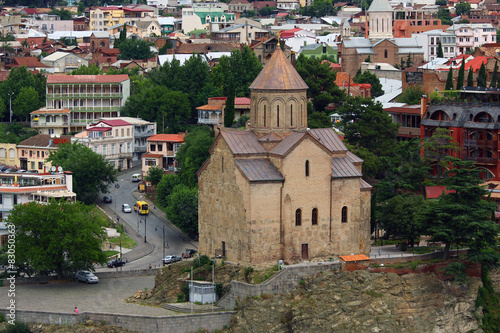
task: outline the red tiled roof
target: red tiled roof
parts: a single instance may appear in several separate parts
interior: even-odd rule
[[[453,190],[446,190],[446,186],[425,186],[425,190],[426,198],[429,199],[434,199],[440,197],[443,193],[444,190],[445,194],[454,193],[457,191]]]
[[[147,154],[143,154],[142,157],[147,157],[160,158],[164,156],[161,154],[155,154],[145,153]]]
[[[24,8],[24,10],[26,13],[27,14],[39,14],[39,11],[35,8]]]
[[[489,57],[479,56],[472,59],[465,63],[465,71],[468,71],[472,66],[473,72],[474,72],[478,71],[483,63],[486,65],[489,59],[493,58],[491,57]]]
[[[97,56],[96,62],[100,64],[107,63],[114,63],[118,61],[118,58],[115,56],[99,56],[98,58]]]
[[[244,97],[236,97],[235,100],[235,105],[250,105],[250,98]]]
[[[100,52],[99,51],[104,54],[112,54],[117,55],[115,54],[120,54],[120,53],[119,49],[109,48],[100,48],[96,51]]]
[[[359,255],[354,255],[340,256],[339,258],[346,262],[362,261],[371,260],[370,258],[363,254],[357,254]]]
[[[284,17],[288,15],[288,13],[279,13],[275,16],[280,17]]]
[[[14,57],[12,60],[15,62],[4,67],[9,68],[16,67],[14,68],[25,66],[28,68],[35,67],[50,67],[46,65],[42,63],[41,63],[39,59],[35,57]]]
[[[119,75],[49,75],[47,80],[47,84],[54,84],[73,83],[77,84],[78,83],[116,83],[125,81],[129,79],[129,76],[125,74],[121,74]]]
[[[103,123],[113,127],[116,126],[124,126],[131,125],[130,123],[125,121],[121,119],[115,119],[111,120],[104,120],[99,122],[99,123]]]
[[[57,148],[60,143],[66,142],[70,142],[71,136],[66,135],[62,135],[58,138],[51,137],[51,135],[45,134],[38,134],[23,141],[18,144],[18,147],[22,147],[26,146],[30,147],[47,148]]]
[[[333,63],[333,62],[327,60],[323,60],[322,63],[322,64],[324,63],[328,63],[331,69],[334,70],[340,71],[341,67],[341,65],[337,63]]]
[[[93,127],[86,130],[89,131],[104,132],[109,131],[113,129],[110,127]]]
[[[299,28],[293,28],[295,29],[291,29],[283,31],[280,33],[280,37],[283,39],[292,38],[294,37],[296,32],[301,31],[303,30]]]
[[[354,82],[350,76],[349,73],[345,72],[338,72],[337,71],[335,84],[339,87],[342,88],[345,84],[345,86],[354,85]]]
[[[52,110],[48,110],[44,108],[42,109],[41,109],[31,112],[31,114],[56,114],[65,113],[69,113],[72,111],[68,109],[60,109]]]
[[[213,111],[222,110],[222,105],[207,104],[196,108],[198,110]]]
[[[157,134],[148,138],[147,141],[153,142],[166,142],[183,143],[184,141],[184,135],[176,134]]]

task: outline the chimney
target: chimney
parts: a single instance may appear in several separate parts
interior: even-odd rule
[[[425,114],[426,114],[427,110],[427,101],[428,103],[427,95],[422,95],[421,100],[421,119],[423,119]]]

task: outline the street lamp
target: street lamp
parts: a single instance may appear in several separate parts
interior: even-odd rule
[[[12,92],[8,94],[9,98],[10,110],[10,123],[12,123],[12,116],[13,114],[12,109],[12,105],[11,101],[12,95],[15,93],[13,92]]]
[[[163,236],[163,258],[165,258],[165,231],[164,227],[166,226],[162,225],[161,224]],[[157,227],[159,226],[156,226],[155,229],[155,231],[157,231]]]

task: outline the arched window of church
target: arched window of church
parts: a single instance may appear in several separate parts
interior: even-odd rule
[[[300,124],[298,125],[302,125],[303,115],[303,106],[301,103],[300,108]]]
[[[281,126],[280,125],[279,110],[279,104],[277,107],[277,127]]]
[[[264,105],[264,109],[263,120],[263,127],[266,127],[266,105]]]
[[[343,208],[342,206],[341,217],[341,222],[343,223],[347,223],[347,215],[348,211],[346,206],[344,206]]]
[[[221,172],[224,173],[224,158],[222,155],[221,160]]]
[[[318,223],[318,210],[317,208],[313,208],[312,213],[312,225],[317,225]]]
[[[310,161],[306,160],[305,165],[305,176],[308,177],[309,177],[310,173],[309,166],[309,162]]]
[[[290,126],[293,126],[293,105],[290,105]]]
[[[387,58],[388,58],[388,51],[386,50],[384,50],[384,57]]]
[[[301,223],[302,213],[301,209],[297,209],[295,213],[295,220],[296,226],[301,226]]]

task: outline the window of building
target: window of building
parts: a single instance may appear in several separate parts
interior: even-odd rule
[[[318,209],[316,208],[315,207],[312,211],[312,217],[311,222],[312,220],[312,225],[317,225],[318,223]]]
[[[224,158],[222,155],[221,160],[221,173],[224,173]]]
[[[280,125],[280,120],[279,115],[280,117],[279,108],[279,104],[277,107],[277,127],[281,126]]]
[[[115,144],[111,144],[111,154],[114,155],[115,153]]]
[[[121,129],[121,137],[124,137],[124,129]]]
[[[384,50],[384,58],[388,58],[388,51],[386,50]]]
[[[158,151],[162,151],[163,149],[163,144],[158,144],[157,149],[158,147]]]
[[[13,197],[13,205],[17,205],[18,203],[18,198],[16,194],[14,194]]]
[[[305,176],[308,177],[309,177],[310,173],[310,169],[309,162],[310,161],[306,160],[305,165]]]
[[[39,170],[43,169],[43,162],[38,162],[38,168]]]
[[[431,37],[430,42],[431,45],[434,45],[434,37]]]
[[[344,206],[343,208],[342,206],[341,217],[341,222],[343,223],[347,223],[348,219],[347,221],[347,213],[348,211],[346,206]]]
[[[263,121],[263,126],[266,127],[266,107],[264,104]]]
[[[302,214],[301,209],[297,209],[295,213],[295,220],[296,226],[301,226],[301,222]]]
[[[102,149],[102,153],[103,155],[107,155],[107,144],[106,144],[104,145],[103,145]]]
[[[32,160],[30,169],[35,169],[35,162],[33,161]]]
[[[151,144],[150,147],[150,151],[156,151],[156,144]]]
[[[54,134],[54,129],[48,129],[48,134]]]

